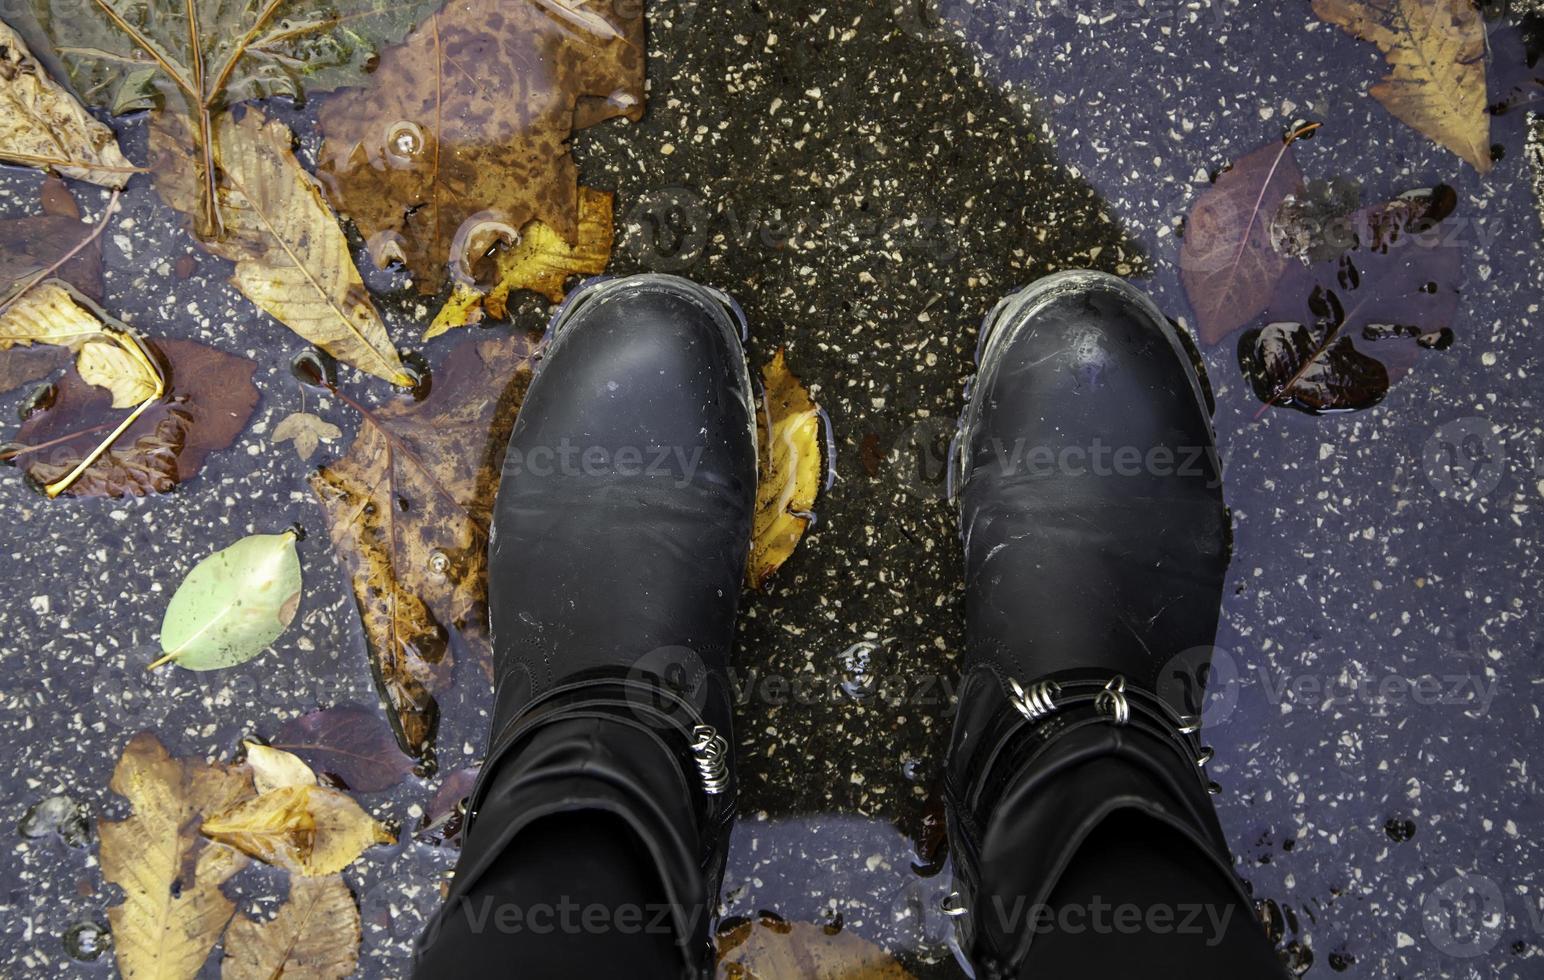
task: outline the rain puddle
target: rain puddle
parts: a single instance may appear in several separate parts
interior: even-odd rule
[[[1526,144],[1528,71],[1492,78],[1494,165],[1488,174],[1401,124],[1365,92],[1383,71],[1377,50],[1300,10],[1176,3],[767,3],[726,11],[690,0],[648,6],[619,3],[348,3],[369,26],[344,36],[307,21],[203,25],[202,60],[224,66],[235,37],[262,35],[250,59],[193,95],[187,37],[164,40],[177,64],[159,74],[89,9],[28,5],[12,21],[41,64],[101,110],[169,107],[108,116],[129,168],[61,182],[23,166],[0,168],[0,284],[48,273],[114,337],[141,337],[165,392],[84,473],[71,475],[137,402],[81,378],[77,350],[37,344],[0,353],[7,561],[0,583],[0,711],[12,744],[1,783],[11,818],[0,973],[113,972],[102,828],[134,812],[108,781],[133,734],[153,730],[171,757],[222,772],[254,737],[300,756],[326,791],[355,800],[398,842],[372,848],[343,873],[360,911],[359,976],[406,976],[410,945],[439,901],[487,727],[489,665],[480,579],[498,458],[563,284],[600,272],[673,271],[729,292],[745,312],[753,368],[783,357],[815,405],[810,435],[835,471],[790,558],[743,601],[733,686],[741,800],[719,912],[725,975],[776,975],[793,951],[835,964],[896,962],[917,977],[958,977],[941,900],[950,890],[938,783],[963,639],[957,531],[947,496],[948,450],[982,315],[1010,290],[1057,269],[1091,267],[1134,278],[1195,335],[1213,388],[1237,541],[1206,715],[1222,818],[1272,935],[1296,973],[1377,977],[1470,967],[1489,976],[1541,953],[1522,900],[1544,826],[1518,773],[1539,733],[1517,653],[1538,649],[1522,586],[1538,563],[1537,321],[1544,231]],[[162,613],[196,562],[248,535],[297,528],[304,597],[270,652],[222,670],[158,669]],[[1260,223],[1246,216],[1242,242],[1289,256],[1274,279],[1216,299],[1182,258],[1210,229],[1203,204],[1231,199],[1230,185],[1293,204]],[[284,217],[322,285],[275,296],[261,286],[285,266],[242,202]],[[284,907],[286,873],[255,859],[222,886],[241,914],[260,918]],[[1490,897],[1505,895],[1502,926],[1433,918],[1422,904]],[[1529,39],[1493,10],[1491,59],[1527,61]],[[348,310],[353,329],[307,327],[316,304]],[[1247,324],[1204,316],[1254,304]],[[116,52],[104,67],[76,49]]]

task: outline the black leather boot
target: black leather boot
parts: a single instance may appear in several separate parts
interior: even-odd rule
[[[753,391],[742,348],[743,318],[727,296],[677,277],[645,275],[589,282],[574,293],[553,319],[546,349],[511,436],[494,513],[488,572],[496,690],[489,754],[468,805],[467,839],[446,909],[452,910],[520,832],[542,816],[598,810],[625,820],[661,878],[688,973],[707,965],[708,929],[735,803],[727,660],[750,534],[757,479]]]
[[[1158,837],[1183,839],[1249,919],[1252,905],[1238,882],[1211,802],[1193,686],[1176,682],[1175,671],[1203,680],[1214,637],[1231,541],[1207,399],[1177,329],[1138,290],[1106,274],[1073,271],[1052,276],[1001,302],[985,322],[954,458],[967,587],[967,647],[946,783],[956,887],[946,911],[956,917],[961,951],[981,976],[1033,975],[1034,909],[1047,903],[1086,840],[1111,816],[1149,818]],[[1187,976],[1212,976],[1200,965]]]

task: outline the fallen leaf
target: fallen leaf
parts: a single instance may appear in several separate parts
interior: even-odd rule
[[[1314,15],[1355,37],[1376,44],[1387,60],[1391,71],[1368,92],[1402,122],[1462,157],[1483,174],[1492,168],[1485,60],[1486,34],[1484,19],[1472,0],[1313,0]]]
[[[34,349],[16,349],[0,352],[0,395],[46,377],[65,366],[68,355],[57,349],[42,347]]]
[[[221,980],[273,980],[291,977],[309,980],[341,980],[357,970],[362,933],[360,915],[354,896],[338,874],[324,877],[291,877],[289,898],[270,921],[259,923],[243,915],[233,922],[225,936]]]
[[[1388,373],[1383,363],[1358,351],[1349,337],[1337,332],[1333,324],[1322,320],[1310,325],[1277,322],[1244,334],[1240,344],[1241,368],[1262,402],[1294,408],[1314,415],[1369,408],[1382,400],[1390,386]]]
[[[231,846],[266,863],[306,877],[335,874],[351,864],[373,845],[395,843],[395,837],[345,793],[320,786],[283,786],[232,805],[205,818],[199,830],[207,837]]]
[[[244,744],[247,765],[252,771],[255,789],[259,795],[281,787],[318,785],[316,774],[301,758],[286,751],[247,740]]]
[[[486,561],[488,521],[505,446],[528,380],[533,346],[521,336],[488,340],[467,338],[454,348],[436,372],[431,394],[421,402],[403,400],[369,410],[340,391],[337,396],[362,414],[362,427],[344,457],[310,477],[311,486],[322,502],[333,544],[348,573],[365,630],[375,679],[402,750],[429,764],[437,711],[433,692],[448,672],[448,630],[456,630],[469,650],[486,657]]]
[[[474,788],[479,771],[477,767],[468,767],[454,772],[447,776],[424,809],[424,814],[414,835],[415,840],[437,846],[461,847],[465,818],[465,802]]]
[[[596,275],[603,272],[610,257],[613,241],[612,194],[580,187],[578,243],[570,248],[559,233],[536,220],[526,225],[517,244],[493,254],[494,284],[485,294],[478,285],[456,282],[451,296],[424,335],[426,341],[457,327],[480,322],[486,314],[501,319],[507,316],[507,298],[513,290],[526,289],[539,293],[554,303],[563,300],[566,278],[575,275]]]
[[[161,641],[165,655],[149,665],[151,669],[169,662],[190,670],[213,670],[241,664],[261,654],[284,632],[296,614],[301,596],[302,580],[294,530],[276,534],[253,534],[203,559],[190,571],[172,597],[161,623]]]
[[[272,439],[275,443],[290,441],[300,459],[305,462],[312,457],[321,443],[329,443],[341,436],[341,429],[311,413],[295,412],[284,418],[273,430]]]
[[[644,94],[642,5],[566,3],[545,5],[529,0],[454,0],[425,21],[398,47],[384,54],[368,89],[331,98],[318,114],[324,138],[317,170],[335,204],[356,223],[378,265],[399,257],[412,271],[420,292],[437,293],[449,267],[468,270],[499,237],[509,241],[532,221],[540,221],[568,243],[579,245],[578,175],[567,144],[571,131],[618,115],[639,118]]]
[[[7,300],[25,283],[41,279],[52,266],[55,275],[89,298],[100,301],[103,296],[101,254],[95,234],[105,223],[94,226],[82,223],[81,214],[73,196],[62,181],[51,177],[45,179],[40,192],[42,210],[39,214],[0,220],[0,302]]]
[[[109,786],[134,807],[130,818],[100,825],[100,859],[104,880],[123,888],[124,901],[107,909],[118,967],[124,978],[193,978],[199,971],[234,911],[234,904],[221,893],[220,885],[246,864],[246,857],[229,847],[206,841],[195,830],[203,816],[224,810],[252,792],[245,773],[230,772],[197,759],[173,760],[153,734],[143,731],[130,739],[115,769]]]
[[[763,407],[759,418],[757,503],[747,567],[747,584],[754,589],[760,587],[790,557],[813,518],[813,509],[825,472],[823,425],[819,410],[800,381],[789,371],[782,348],[763,369]]]
[[[1266,310],[1273,292],[1289,263],[1289,256],[1278,250],[1272,236],[1273,217],[1289,197],[1303,191],[1303,179],[1292,152],[1290,138],[1282,143],[1271,143],[1244,156],[1218,178],[1215,184],[1199,197],[1187,217],[1180,257],[1180,273],[1185,292],[1196,314],[1198,331],[1203,342],[1213,345]]]
[[[215,129],[221,138],[216,155],[221,177],[218,195],[226,218],[227,238],[205,243],[208,250],[235,263],[233,285],[257,305],[306,340],[359,369],[408,388],[416,382],[404,368],[350,254],[348,243],[313,179],[301,167],[292,150],[293,134],[281,121],[267,121],[255,109],[248,109],[239,121],[222,114]],[[189,214],[198,200],[193,168],[182,154],[177,134],[182,125],[176,117],[160,117],[151,129],[158,190],[171,207]]]
[[[195,226],[201,237],[223,236],[222,212],[216,208],[214,170],[229,131],[215,129],[225,107],[249,100],[324,91],[361,81],[373,69],[381,44],[399,39],[418,19],[438,5],[439,0],[338,0],[329,3],[304,5],[275,0],[233,3],[226,0],[189,0],[185,3],[145,2],[141,0],[92,0],[81,4],[35,4],[40,26],[53,42],[77,90],[95,104],[120,114],[180,101],[182,106],[164,105],[168,110],[183,111],[195,122],[189,137],[194,159],[187,176],[198,187]]]
[[[869,941],[846,931],[831,932],[821,925],[786,921],[764,914],[750,921],[741,921],[720,930],[716,938],[717,977],[741,980],[780,980],[797,977],[806,980],[911,980],[912,975],[890,955]]]
[[[100,338],[105,334],[106,327],[99,311],[91,309],[83,300],[55,279],[40,284],[14,300],[0,316],[0,349],[38,344],[66,347],[77,351],[88,341]]]
[[[210,453],[228,446],[244,428],[259,398],[252,380],[255,363],[191,341],[160,340],[148,345],[164,364],[173,390],[140,418],[66,490],[70,496],[139,496],[165,492],[196,475]],[[47,486],[71,472],[97,443],[102,433],[115,423],[110,393],[86,382],[72,366],[58,382],[52,403],[28,416],[17,436],[27,474],[35,481]]]
[[[81,345],[75,368],[83,380],[90,384],[108,389],[112,396],[112,407],[116,409],[132,408],[149,399],[158,397],[163,383],[143,359],[133,357],[122,345],[102,340],[90,340]]]
[[[315,768],[335,778],[352,791],[369,793],[385,790],[397,784],[413,767],[413,760],[401,752],[390,727],[374,709],[358,705],[343,705],[302,715],[285,723],[271,742],[274,747],[295,753]]]
[[[135,169],[122,154],[112,130],[95,119],[63,88],[51,80],[19,34],[0,21],[0,160],[41,167],[62,175],[111,188],[122,188]]]

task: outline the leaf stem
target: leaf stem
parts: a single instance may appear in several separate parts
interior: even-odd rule
[[[132,333],[108,328],[102,332],[123,349],[135,361],[155,378],[156,384],[152,394],[138,406],[90,453],[85,457],[63,478],[45,486],[44,491],[50,499],[56,498],[73,484],[152,405],[161,400],[166,395],[166,380],[163,372]]]

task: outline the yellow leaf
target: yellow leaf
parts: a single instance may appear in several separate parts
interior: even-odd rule
[[[221,965],[221,980],[273,980],[284,976],[314,980],[340,980],[351,975],[357,967],[361,933],[360,915],[353,896],[339,875],[313,878],[292,877],[289,898],[272,919],[262,924],[244,916],[233,921],[224,939],[225,957]]]
[[[565,280],[572,275],[596,275],[604,271],[612,250],[614,231],[611,193],[579,188],[578,242],[571,247],[555,229],[535,220],[525,225],[518,243],[495,254],[495,284],[484,296],[477,287],[459,283],[423,337],[425,341],[457,327],[478,323],[487,314],[499,319],[507,316],[507,301],[512,290],[529,289],[555,302],[563,300]]]
[[[293,134],[281,121],[266,121],[260,112],[249,106],[239,122],[224,113],[215,121],[215,155],[222,176],[218,196],[228,238],[204,244],[210,251],[235,263],[233,284],[259,307],[310,342],[359,369],[399,385],[411,386],[415,380],[405,371],[385,325],[369,297],[338,222],[322,198],[315,180],[301,167],[292,150]],[[169,205],[196,219],[201,205],[197,169],[184,148],[192,141],[182,117],[161,113],[153,123],[151,136],[158,190]]]
[[[68,347],[76,350],[87,341],[101,337],[104,332],[104,322],[66,287],[55,279],[41,283],[15,300],[0,317],[0,350],[16,346],[29,346],[34,343]]]
[[[251,769],[256,790],[260,795],[281,787],[317,785],[317,779],[313,770],[302,760],[291,753],[255,742],[245,742],[247,764]]]
[[[302,461],[309,460],[321,443],[329,443],[341,436],[341,429],[311,413],[295,412],[285,417],[273,430],[271,438],[274,443],[289,441],[293,443],[296,453]]]
[[[133,407],[149,399],[159,397],[160,382],[145,359],[135,357],[119,344],[104,340],[92,340],[85,343],[78,354],[76,367],[83,380],[95,386],[107,388],[113,395],[112,407],[120,409]]]
[[[808,923],[790,922],[765,916],[748,922],[741,922],[717,935],[717,977],[745,980],[779,980],[796,977],[806,980],[913,980],[912,974],[890,955],[872,943],[849,932],[829,932],[822,926]]]
[[[131,802],[134,814],[125,820],[100,825],[100,858],[104,879],[123,888],[124,902],[107,910],[120,974],[131,980],[180,980],[195,977],[235,909],[220,891],[220,885],[247,863],[244,855],[221,844],[206,841],[195,831],[202,816],[227,808],[252,791],[244,772],[229,772],[197,760],[173,760],[152,733],[141,732],[126,745],[110,783],[111,789]]]
[[[1378,45],[1391,69],[1369,92],[1398,119],[1461,156],[1483,174],[1492,168],[1485,62],[1486,34],[1484,20],[1472,0],[1313,0],[1314,15],[1354,36]]]
[[[313,876],[335,874],[349,865],[371,845],[395,843],[395,837],[345,793],[318,786],[282,786],[230,807],[204,820],[201,833],[272,865],[300,875]]]
[[[824,470],[823,430],[819,410],[797,378],[789,371],[781,348],[763,371],[764,402],[759,425],[757,505],[747,568],[747,582],[751,588],[758,588],[789,558],[813,518],[812,510],[821,486]]]
[[[0,159],[53,170],[62,175],[112,188],[122,188],[135,169],[122,154],[111,129],[94,119],[67,91],[52,81],[19,35],[4,23],[0,23]]]

